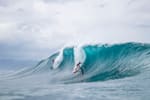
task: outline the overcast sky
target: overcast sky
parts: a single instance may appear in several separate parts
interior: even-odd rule
[[[60,48],[68,44],[94,43],[109,43],[132,42],[130,41],[139,42],[145,42],[150,43],[150,0],[0,0],[0,67],[20,66],[26,66],[30,65],[39,60],[47,57],[58,48]],[[27,62],[24,64],[22,63]]]

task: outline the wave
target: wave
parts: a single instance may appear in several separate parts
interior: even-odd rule
[[[150,44],[136,43],[125,43],[121,44],[116,44],[112,45],[104,44],[91,45],[77,46],[68,47],[64,48],[60,51],[53,54],[49,57],[48,58],[41,61],[35,66],[25,70],[21,71],[16,74],[13,75],[16,77],[23,77],[37,74],[42,73],[48,73],[51,75],[47,77],[49,77],[50,81],[55,81],[67,83],[78,82],[88,82],[103,81],[113,79],[119,79],[132,76],[139,75],[149,70],[150,66]],[[72,71],[75,66],[80,60],[82,63],[81,67],[84,71],[84,75],[83,76],[79,70],[76,74],[71,73],[73,72]]]

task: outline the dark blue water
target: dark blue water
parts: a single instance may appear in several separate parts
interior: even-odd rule
[[[84,75],[81,74],[81,71],[79,71],[75,74],[71,73],[75,64],[75,53],[74,47],[68,47],[64,48],[59,52],[57,52],[50,56],[50,57],[39,62],[36,66],[32,67],[8,74],[0,76],[0,100],[64,100],[62,99],[69,100],[128,100],[149,100],[150,98],[150,44],[136,43],[126,43],[122,44],[118,44],[110,45],[106,44],[102,45],[101,44],[95,45],[85,45],[80,47],[84,52],[85,59],[81,66],[84,71]],[[55,70],[53,68],[53,62],[61,53],[61,61]],[[78,57],[82,60],[82,55]]]

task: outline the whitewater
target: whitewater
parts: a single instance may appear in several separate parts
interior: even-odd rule
[[[42,60],[35,66],[29,68],[25,68],[17,71],[4,74],[0,74],[0,100],[149,100],[150,98],[150,44],[142,43],[137,43],[129,42],[131,43],[113,44],[91,44],[79,46],[75,46],[65,47],[49,56],[48,58]],[[81,66],[84,70],[84,74],[82,75],[80,69],[76,74],[72,73],[73,70],[78,62],[82,62]]]

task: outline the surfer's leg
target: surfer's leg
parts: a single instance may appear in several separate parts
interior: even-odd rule
[[[84,75],[84,69],[81,67],[80,66],[81,74]]]

